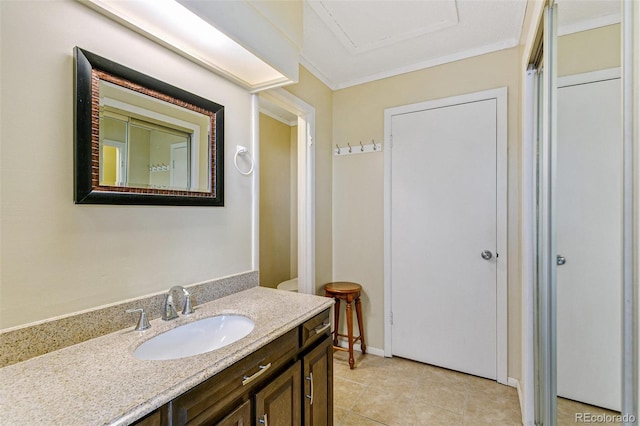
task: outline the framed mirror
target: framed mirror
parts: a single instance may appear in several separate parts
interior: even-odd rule
[[[206,206],[223,206],[224,107],[218,104],[76,47],[74,51],[75,60],[74,153],[74,200],[76,204],[181,205]]]

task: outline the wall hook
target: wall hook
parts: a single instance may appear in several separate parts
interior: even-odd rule
[[[360,141],[361,148],[361,152],[364,152],[364,147],[362,143],[362,141]]]
[[[341,152],[340,148],[338,144],[336,144],[337,150],[337,154],[341,154]]]
[[[347,143],[347,144],[349,148],[349,153],[353,152],[352,151],[352,148],[350,144],[351,143]]]
[[[374,139],[372,139],[373,150],[376,151],[377,149],[377,147],[375,143]]]

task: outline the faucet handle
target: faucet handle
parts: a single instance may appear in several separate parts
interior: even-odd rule
[[[140,316],[137,324],[134,330],[137,331],[142,331],[147,329],[151,327],[149,321],[148,321],[146,313],[143,308],[132,308],[134,309],[129,309],[124,312],[129,313],[140,312]]]

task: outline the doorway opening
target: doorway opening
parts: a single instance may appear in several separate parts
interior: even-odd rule
[[[297,279],[297,292],[315,294],[315,217],[314,188],[315,184],[314,159],[314,133],[315,109],[283,89],[273,89],[257,95],[259,126],[259,162],[257,190],[259,194],[258,220],[255,248],[256,265],[261,272],[261,286],[274,287],[282,283],[289,283],[283,287],[293,288]]]

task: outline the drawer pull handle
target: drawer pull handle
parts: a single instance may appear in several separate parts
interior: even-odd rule
[[[332,323],[327,323],[329,324],[323,324],[314,329],[315,333],[317,334],[321,334],[325,332],[326,330],[330,328],[331,324]]]
[[[250,383],[266,372],[271,366],[271,362],[266,365],[259,365],[259,369],[256,373],[251,376],[248,376],[244,375],[243,377],[242,386],[246,385]]]
[[[259,423],[264,425],[267,426],[268,426],[268,419],[267,414],[264,414],[260,420],[259,418]]]
[[[314,391],[313,374],[311,371],[309,377],[306,377],[305,379],[310,381],[310,395],[305,395],[305,397],[310,399],[310,403],[311,407],[313,405],[314,395]]]

